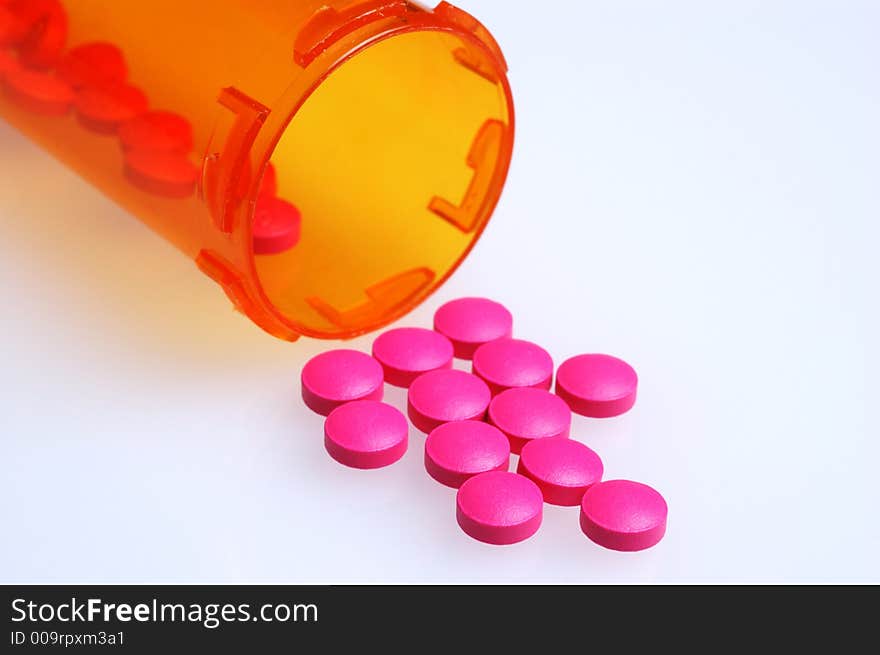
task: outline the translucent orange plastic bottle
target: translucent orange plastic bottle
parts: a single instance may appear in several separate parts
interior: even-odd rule
[[[443,1],[434,10],[403,0],[0,0],[0,114],[177,246],[222,287],[239,309],[270,334],[292,341],[302,335],[326,338],[352,337],[384,325],[412,309],[442,283],[473,246],[495,207],[507,174],[513,142],[514,116],[504,57],[489,32],[467,13]],[[255,246],[255,215],[268,195],[298,221],[268,248]]]

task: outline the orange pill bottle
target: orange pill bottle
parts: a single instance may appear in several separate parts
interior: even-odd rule
[[[167,0],[108,2],[104,0],[0,0],[0,117],[20,129],[192,258],[199,269],[217,282],[240,311],[277,338],[347,338],[376,329],[413,309],[444,281],[473,247],[496,205],[509,169],[515,118],[503,55],[490,33],[471,15],[443,1],[432,9],[407,0]]]

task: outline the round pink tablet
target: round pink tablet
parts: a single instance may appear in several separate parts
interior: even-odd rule
[[[517,474],[505,471],[493,471],[474,476],[463,483],[457,494],[457,520],[464,532],[475,539],[491,544],[502,545],[517,543],[533,535],[541,525],[543,509],[543,500],[540,489],[529,479]]]
[[[56,65],[67,42],[69,25],[68,16],[64,8],[58,0],[20,0],[11,7],[27,27],[26,34],[18,44],[20,58],[22,63],[31,69],[48,70]]]
[[[405,454],[408,444],[408,422],[400,411],[385,403],[373,400],[359,400],[339,406],[328,415],[324,425],[325,445],[327,452],[338,462],[349,467],[361,469],[374,469],[390,465],[399,460]]]
[[[254,254],[265,255],[277,254],[288,251],[298,243],[301,231],[301,215],[299,210],[292,204],[282,199],[269,195],[264,194],[258,198],[253,217],[252,241]]]
[[[440,307],[434,314],[434,329],[448,337],[454,346],[456,358],[471,359],[476,349],[483,344],[496,339],[512,336],[512,314],[502,305],[486,298],[467,297],[448,302]]]
[[[414,426],[424,433],[429,433],[444,422],[465,420],[483,420],[491,398],[490,390],[480,378],[466,372],[454,369],[441,369],[426,373],[420,376],[410,385],[408,395],[408,415]]]
[[[386,382],[399,387],[408,387],[419,375],[434,370],[451,368],[453,359],[453,345],[444,335],[422,328],[405,327],[390,330],[382,334],[373,342],[372,354],[383,366]]]
[[[4,7],[2,2],[0,2],[0,47],[6,47],[12,45],[17,45],[27,34],[28,29],[26,24],[15,14],[9,9]]]
[[[510,441],[512,453],[519,454],[525,445],[532,440],[559,437],[565,438],[569,436],[571,424],[571,411],[563,400],[546,390],[529,387],[507,389],[494,397],[489,406],[488,413],[488,420],[503,432]]]
[[[426,440],[424,461],[426,470],[435,480],[449,487],[458,488],[468,479],[478,474],[490,471],[507,471],[509,466],[510,448],[507,438],[496,428],[484,422],[469,420],[445,423],[433,430]]]
[[[551,356],[541,347],[528,341],[509,338],[505,338],[489,342],[479,347],[473,356],[472,371],[488,383],[493,395],[509,388],[522,387],[550,388],[553,374],[553,362]]]
[[[635,404],[638,380],[636,372],[629,364],[612,356],[600,354],[585,354],[570,358],[560,365],[556,381],[556,393],[567,402],[573,411],[584,416],[599,418],[613,417],[625,413]]]
[[[11,99],[27,111],[46,116],[63,116],[69,111],[74,99],[74,93],[70,86],[62,80],[49,73],[34,71],[18,66],[6,71],[6,90]]]
[[[270,161],[266,166],[260,185],[258,195],[263,196],[273,196],[277,195],[278,188],[277,175],[277,171],[274,165]]]
[[[7,74],[17,70],[19,67],[18,61],[11,53],[4,49],[0,49],[0,81],[3,81]]]
[[[141,115],[119,127],[120,142],[125,150],[136,150],[141,151],[189,153],[194,144],[193,126],[186,118],[172,112],[154,110]]]
[[[133,150],[126,153],[124,172],[130,182],[141,190],[154,195],[170,198],[187,198],[195,192],[201,170],[189,160],[187,156],[171,152],[143,151]]]
[[[127,67],[123,53],[117,46],[108,42],[91,42],[80,45],[69,50],[59,63],[57,70],[57,74],[74,88],[79,89],[83,87],[100,88],[119,85],[126,80],[128,73]]]
[[[587,489],[600,481],[603,474],[603,465],[600,457],[583,443],[568,438],[552,438],[531,441],[523,447],[518,465],[517,472],[533,480],[542,491],[545,502],[556,505],[567,506],[575,506],[580,504]]]
[[[345,349],[338,349],[322,353],[309,360],[302,370],[301,379],[303,400],[308,407],[317,413],[326,416],[337,407],[347,402],[364,399],[379,401],[383,399],[383,373],[381,365],[370,356],[358,351]]]
[[[644,484],[626,480],[612,480],[595,484],[586,491],[581,504],[580,524],[583,531],[592,541],[606,548],[621,551],[636,551],[646,549],[658,543],[665,534],[668,511],[666,502],[656,490]]]
[[[148,101],[142,90],[129,85],[121,84],[104,87],[88,87],[79,91],[75,101],[75,106],[78,112],[80,121],[86,129],[103,134],[110,134],[115,133],[120,125],[133,119],[147,110]]]

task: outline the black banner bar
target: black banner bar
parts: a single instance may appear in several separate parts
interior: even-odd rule
[[[111,652],[208,652],[287,652],[307,644],[344,646],[356,637],[364,647],[384,646],[416,631],[431,639],[453,635],[510,636],[517,630],[538,631],[549,635],[587,629],[631,643],[657,631],[703,629],[714,625],[730,634],[753,630],[777,632],[790,624],[792,636],[812,634],[842,622],[849,637],[860,627],[874,626],[880,602],[878,587],[463,587],[131,586],[9,586],[1,588],[7,629],[0,641],[0,652],[64,651],[71,648]]]

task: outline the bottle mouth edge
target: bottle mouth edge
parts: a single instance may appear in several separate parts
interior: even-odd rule
[[[474,33],[429,12],[425,12],[416,20],[405,22],[385,20],[372,23],[351,34],[348,40],[326,50],[303,70],[312,80],[307,86],[293,82],[281,105],[286,109],[277,113],[282,119],[263,130],[254,147],[257,174],[242,208],[236,238],[243,250],[244,284],[252,311],[245,307],[240,309],[259,325],[276,336],[290,340],[303,336],[320,339],[349,339],[375,331],[397,320],[420,305],[444,284],[468,256],[480,238],[499,201],[508,173],[512,154],[515,126],[513,99],[504,59],[498,55],[494,41],[487,43]],[[490,184],[481,202],[481,215],[468,239],[467,245],[458,253],[454,262],[436,275],[424,288],[398,303],[384,308],[380,315],[332,329],[317,328],[281,310],[270,297],[261,278],[252,244],[252,222],[261,179],[286,131],[301,109],[331,75],[349,61],[376,45],[403,35],[432,31],[447,32],[475,49],[489,67],[502,96],[506,116],[504,137],[494,161]],[[267,323],[275,324],[271,330]]]

